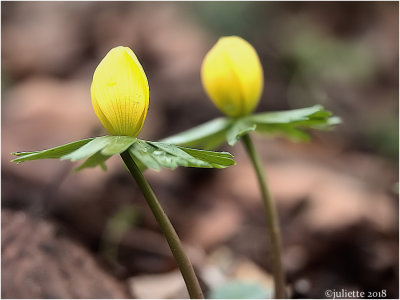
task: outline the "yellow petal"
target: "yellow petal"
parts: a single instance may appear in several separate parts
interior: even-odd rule
[[[110,50],[95,70],[91,87],[92,104],[96,114],[99,119],[108,132],[112,135],[123,135],[136,137],[142,128],[147,112],[149,104],[149,88],[146,76],[136,56],[130,48],[120,46]]]
[[[255,49],[245,40],[236,36],[221,38],[207,54],[203,62],[201,74],[203,85],[208,95],[217,107],[228,116],[235,117],[246,115],[252,112],[257,105],[261,96],[263,89],[263,72],[261,64]]]

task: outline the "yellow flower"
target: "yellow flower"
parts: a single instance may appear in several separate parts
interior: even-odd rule
[[[243,116],[252,112],[257,105],[261,96],[263,89],[263,72],[261,64],[255,49],[245,40],[236,36],[222,37],[207,54],[202,65],[201,75],[203,85],[208,95],[217,107],[228,116],[233,117]]]
[[[143,69],[136,56],[130,48],[120,46],[110,50],[97,67],[94,73],[91,88],[92,104],[96,114],[99,119],[110,135],[119,135],[136,137],[142,128],[147,112],[149,104],[149,88],[147,79]]]

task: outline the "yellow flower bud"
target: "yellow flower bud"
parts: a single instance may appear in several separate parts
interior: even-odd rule
[[[136,137],[142,128],[147,112],[149,104],[149,88],[147,79],[143,69],[136,56],[130,48],[120,46],[110,50],[97,67],[94,73],[91,88],[92,104],[96,114],[99,119],[110,135],[119,135]]]
[[[252,112],[257,105],[261,96],[263,89],[263,72],[261,64],[255,49],[245,40],[236,36],[222,37],[207,54],[202,65],[201,76],[203,85],[208,95],[217,107],[228,116],[233,117],[243,116]]]

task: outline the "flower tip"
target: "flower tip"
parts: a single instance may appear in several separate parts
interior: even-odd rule
[[[263,88],[263,73],[262,66],[256,51],[250,43],[238,36],[225,36],[220,38],[212,48],[206,55],[202,64],[201,74],[202,82],[207,94],[218,108],[227,115],[231,117],[237,117],[247,115],[253,111],[257,105],[261,96]]]

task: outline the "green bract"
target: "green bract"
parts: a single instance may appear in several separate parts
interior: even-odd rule
[[[252,131],[264,134],[277,135],[282,135],[292,140],[297,140],[304,141],[309,140],[309,136],[305,129],[321,129],[326,130],[341,122],[340,118],[332,116],[332,113],[326,110],[320,105],[316,105],[311,107],[285,111],[259,113],[237,118],[230,118],[222,117],[215,119],[193,128],[162,140],[162,142],[193,147],[200,147],[204,149],[216,149],[225,142],[232,146],[244,135]]]
[[[118,154],[128,150],[130,155],[137,165],[142,169],[150,168],[156,170],[163,168],[174,169],[179,166],[205,168],[224,168],[235,164],[230,153],[226,152],[215,152],[182,147],[162,142],[150,142],[127,136],[103,136],[101,137],[91,138],[77,141],[50,149],[31,152],[17,152],[12,154],[19,157],[11,161],[18,163],[34,160],[43,159],[56,159],[76,161],[86,158],[86,161],[74,170],[78,171],[88,167],[100,166],[104,169],[106,169],[104,162],[113,155]]]

